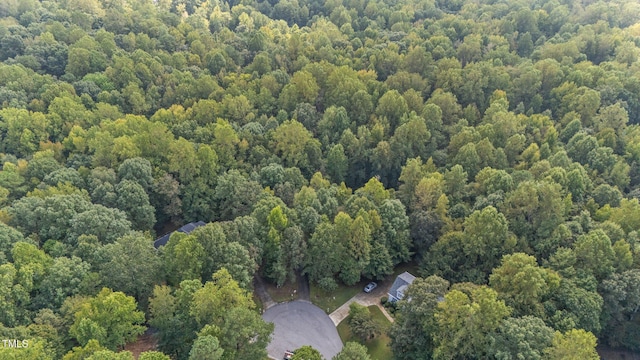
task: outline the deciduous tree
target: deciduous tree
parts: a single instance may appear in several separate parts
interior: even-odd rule
[[[109,349],[116,349],[135,339],[145,331],[145,327],[141,325],[144,321],[144,313],[138,311],[135,300],[121,292],[114,292],[107,288],[103,288],[95,297],[89,298],[81,303],[74,316],[74,321],[70,328],[70,335],[82,345],[86,345],[91,339],[96,339],[102,345]]]

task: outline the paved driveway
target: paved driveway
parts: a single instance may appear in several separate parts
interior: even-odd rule
[[[377,306],[387,318],[390,322],[394,322],[394,320],[380,303],[380,299],[384,296],[386,296],[391,284],[389,281],[380,283],[378,287],[369,293],[361,292],[357,294],[346,302],[333,312],[329,316],[336,328],[341,321],[348,317],[350,309],[350,304],[354,302],[358,303],[367,307],[373,305]]]
[[[263,316],[264,320],[275,324],[275,329],[272,340],[267,349],[269,356],[275,359],[282,359],[285,350],[294,350],[305,345],[309,345],[318,350],[325,359],[331,359],[342,349],[343,345],[333,321],[323,310],[306,301],[294,301],[275,305],[266,310]]]

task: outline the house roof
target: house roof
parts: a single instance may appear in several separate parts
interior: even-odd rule
[[[401,274],[397,277],[399,278],[407,284],[411,284],[415,279],[415,276],[409,273],[409,272],[405,272]]]
[[[199,227],[206,225],[206,223],[202,221],[197,221],[199,222],[194,222],[187,224],[176,230],[176,231],[181,232],[187,234],[191,233],[194,230]],[[174,232],[170,232],[158,238],[154,242],[154,246],[156,249],[167,244],[169,240],[171,235]]]
[[[203,226],[207,224],[202,221],[197,221],[199,222],[193,222],[185,225],[176,231],[184,232],[182,233],[188,234],[190,233],[197,228]]]
[[[154,242],[154,246],[156,249],[162,246],[166,245],[169,240],[170,236],[173,232],[170,232],[155,240]]]
[[[389,291],[389,295],[395,297],[397,297],[397,293],[401,288],[405,289],[409,285],[415,280],[415,276],[407,272],[404,272],[398,276],[392,285]]]

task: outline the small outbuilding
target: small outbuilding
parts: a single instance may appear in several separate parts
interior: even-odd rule
[[[206,223],[202,221],[197,221],[199,222],[194,222],[187,224],[176,230],[178,232],[188,234],[197,228],[206,225]],[[157,250],[161,246],[166,245],[170,238],[173,232],[169,232],[161,237],[154,241],[154,246]]]
[[[388,293],[390,303],[391,302],[395,302],[404,298],[406,290],[411,283],[415,280],[415,276],[408,272],[404,272],[398,276],[392,285]]]

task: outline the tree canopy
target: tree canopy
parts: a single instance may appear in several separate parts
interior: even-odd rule
[[[251,294],[255,275],[280,288],[306,278],[327,297],[340,287],[359,287],[362,281],[387,281],[402,266],[411,267],[416,279],[407,292],[411,297],[389,306],[396,320],[388,333],[395,359],[468,358],[595,358],[595,343],[639,351],[640,188],[640,5],[634,0],[555,1],[431,0],[361,1],[75,0],[59,1],[7,0],[0,3],[0,283],[0,318],[2,333],[32,341],[24,356],[35,358],[130,359],[134,354],[121,350],[148,326],[157,329],[160,353],[146,353],[141,359],[262,359],[273,327],[261,320]],[[374,333],[364,315],[353,325],[363,342]],[[366,359],[361,348],[351,343],[337,359]],[[206,225],[184,233],[176,229],[201,220]],[[152,241],[166,235],[170,239],[157,249]],[[1,358],[15,356],[0,347]]]

